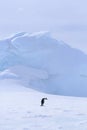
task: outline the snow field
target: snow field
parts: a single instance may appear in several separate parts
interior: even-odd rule
[[[81,98],[69,97],[52,95],[38,92],[31,89],[24,88],[23,92],[22,90],[23,86],[19,86],[20,90],[16,88],[16,92],[9,88],[10,91],[4,91],[0,92],[0,130],[61,130],[83,130],[81,129],[87,130],[87,99],[85,98]],[[48,99],[43,107],[40,106],[40,101],[42,97],[47,97]]]

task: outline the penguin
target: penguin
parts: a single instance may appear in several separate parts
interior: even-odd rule
[[[41,106],[43,106],[45,101],[45,100],[49,100],[46,98],[42,98],[41,101]]]

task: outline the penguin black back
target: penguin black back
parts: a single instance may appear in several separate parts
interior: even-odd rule
[[[42,98],[41,101],[41,106],[43,106],[46,99],[47,101],[47,98]]]

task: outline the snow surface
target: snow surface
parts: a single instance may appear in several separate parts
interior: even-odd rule
[[[29,88],[27,88],[21,85],[17,82],[17,80],[8,79],[2,80],[0,80],[0,130],[87,130],[87,98],[69,97],[53,95],[42,93],[36,91]],[[39,105],[42,97],[47,97],[48,99],[43,107]]]
[[[0,40],[0,130],[87,130],[87,98],[77,97],[72,97],[73,96],[87,96],[87,56],[79,50],[72,48],[63,42],[59,42],[51,37],[47,32],[30,34],[30,35],[24,32],[23,33],[19,33],[12,36],[4,40]],[[40,102],[43,97],[49,98],[45,102],[44,107],[40,106]],[[63,95],[70,95],[71,97],[65,96]],[[64,96],[59,96],[58,94],[62,95]],[[58,95],[51,95],[56,94]]]
[[[17,79],[20,83],[26,87],[30,87],[36,90],[37,90],[48,93],[55,94],[65,95],[74,96],[80,96],[87,97],[87,55],[82,52],[81,51],[71,47],[65,43],[61,41],[57,41],[57,40],[51,37],[50,33],[46,31],[47,32],[39,32],[31,34],[24,32],[17,33],[10,37],[0,41],[0,79],[5,78]]]

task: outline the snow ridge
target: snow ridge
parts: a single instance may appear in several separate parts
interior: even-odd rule
[[[12,74],[17,75],[18,79],[23,85],[31,87],[34,89],[45,92],[54,94],[58,94],[76,96],[87,96],[87,92],[86,94],[87,88],[87,81],[86,77],[80,75],[87,75],[87,55],[80,51],[80,50],[72,48],[65,43],[63,41],[62,43],[51,37],[50,33],[48,32],[39,32],[31,34],[29,34],[25,32],[21,32],[12,36],[7,39],[3,40],[0,41],[0,72],[1,70],[0,78],[3,71],[7,70],[11,72],[9,77],[9,73],[8,76],[10,79],[11,75]],[[21,73],[17,73],[18,68],[20,72]],[[16,76],[12,76],[13,79]],[[6,78],[7,76],[7,71],[6,72]],[[5,77],[5,73],[4,76],[1,77]],[[25,75],[22,74],[26,73],[25,74]],[[34,78],[29,78],[32,77]]]

